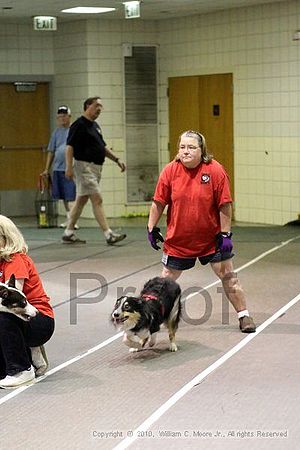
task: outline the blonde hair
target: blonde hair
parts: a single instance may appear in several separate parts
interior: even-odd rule
[[[208,164],[212,161],[213,157],[213,155],[208,153],[208,149],[207,149],[205,137],[199,132],[191,130],[186,130],[188,131],[183,132],[179,137],[177,145],[178,149],[180,144],[181,139],[183,136],[195,138],[196,139],[198,144],[201,149],[201,159],[204,163]],[[176,162],[180,160],[179,155],[178,153],[175,158]]]
[[[0,259],[7,261],[10,261],[13,254],[18,253],[28,253],[28,247],[26,243],[22,234],[13,222],[7,217],[3,215],[0,215]]]

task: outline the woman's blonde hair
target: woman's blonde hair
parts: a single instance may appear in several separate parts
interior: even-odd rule
[[[178,140],[177,147],[179,150],[180,141],[183,136],[195,138],[197,140],[198,144],[201,149],[201,159],[204,163],[208,164],[212,161],[213,157],[213,155],[208,153],[208,149],[207,149],[205,137],[199,132],[191,130],[187,130],[180,135]],[[179,152],[174,159],[177,161],[180,159],[179,156]]]
[[[22,234],[13,222],[7,217],[3,215],[0,215],[0,259],[7,261],[11,261],[11,256],[15,253],[28,253],[28,247],[26,243]]]

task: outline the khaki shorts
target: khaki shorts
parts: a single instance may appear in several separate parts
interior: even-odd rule
[[[78,196],[90,195],[96,193],[100,193],[100,189],[99,184],[101,177],[102,165],[98,165],[93,163],[82,161],[74,160],[74,168],[76,187],[76,192]]]

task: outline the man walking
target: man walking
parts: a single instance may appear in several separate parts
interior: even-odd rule
[[[75,225],[80,216],[85,205],[90,198],[92,204],[93,213],[106,239],[107,244],[112,245],[126,238],[126,234],[118,234],[112,231],[109,226],[104,211],[102,198],[99,185],[103,163],[106,157],[115,162],[120,168],[123,173],[126,168],[125,164],[108,148],[103,138],[101,130],[99,126],[95,121],[101,113],[103,107],[101,98],[98,96],[87,98],[84,103],[84,114],[71,125],[67,141],[66,154],[66,169],[65,174],[66,178],[71,179],[75,173],[76,191],[76,199],[73,207],[70,213],[70,220],[62,238],[62,243],[86,243],[74,234],[74,229]]]

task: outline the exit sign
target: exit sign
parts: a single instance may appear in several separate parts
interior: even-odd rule
[[[48,16],[36,16],[33,18],[34,30],[43,31],[53,31],[57,30],[57,19],[56,17]]]
[[[137,1],[132,1],[124,2],[125,12],[125,17],[126,19],[135,18],[139,18],[140,16],[140,2],[139,0]]]

